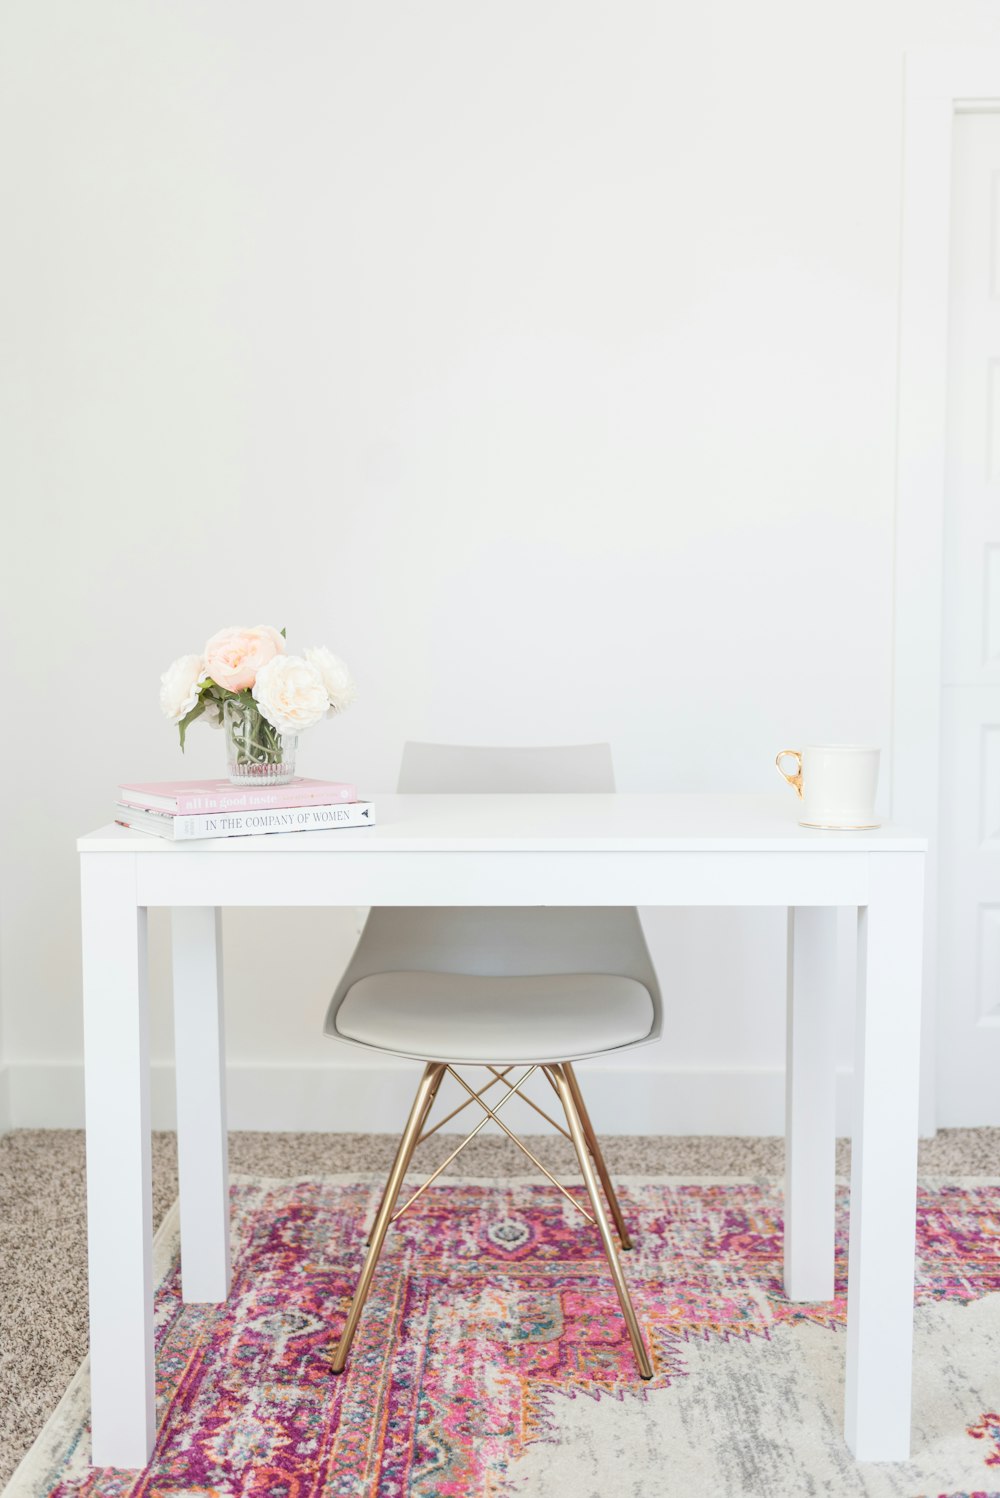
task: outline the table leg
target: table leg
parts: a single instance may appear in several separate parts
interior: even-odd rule
[[[83,996],[85,1043],[86,1123],[92,1436],[92,1462],[99,1466],[142,1467],[151,1455],[155,1434],[153,1357],[151,1159],[150,1139],[146,911],[136,905],[136,860],[127,854],[85,854],[81,861]]]
[[[872,856],[868,907],[859,911],[858,1008],[854,1079],[855,1111],[852,1158],[845,1422],[846,1440],[857,1459],[867,1461],[903,1461],[909,1457],[911,1416],[914,1267],[923,909],[923,857],[919,854],[887,852]]]
[[[185,1302],[221,1302],[227,1298],[230,1284],[230,1238],[221,957],[221,912],[211,907],[174,908],[171,914],[172,934],[178,1154],[180,1197],[182,1294]]]
[[[788,911],[788,988],[786,1070],[786,1139],[784,1281],[786,1296],[795,1301],[828,1301],[834,1295],[835,1217],[835,1017],[837,994],[837,909],[833,907],[797,907]]]

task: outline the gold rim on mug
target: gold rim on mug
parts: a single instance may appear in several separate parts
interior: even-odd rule
[[[856,824],[836,823],[822,823],[800,820],[798,824],[803,827],[818,830],[877,830],[882,824],[878,822]]]

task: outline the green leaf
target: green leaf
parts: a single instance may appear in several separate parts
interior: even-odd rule
[[[282,627],[279,632],[282,638],[286,638],[286,627]]]
[[[199,717],[205,712],[205,703],[199,699],[195,706],[179,721],[178,726],[180,745],[181,751],[184,752],[185,746],[185,736],[187,728]]]

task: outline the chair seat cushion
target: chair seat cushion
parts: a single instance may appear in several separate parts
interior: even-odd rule
[[[346,1039],[420,1059],[479,1063],[566,1061],[642,1042],[648,1037],[654,1022],[653,1002],[645,986],[631,977],[595,973],[530,976],[473,976],[446,972],[394,971],[366,975],[351,986],[336,1015],[336,1033]]]

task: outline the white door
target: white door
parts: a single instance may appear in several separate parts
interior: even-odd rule
[[[940,957],[938,1019],[938,1123],[942,1126],[1000,1124],[1000,113],[957,114],[954,122],[949,359],[948,461],[945,504],[940,865]]]

